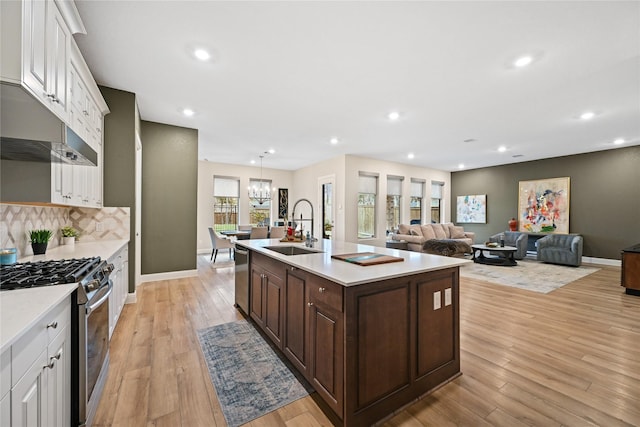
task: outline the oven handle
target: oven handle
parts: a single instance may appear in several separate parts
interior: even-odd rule
[[[86,306],[86,316],[90,315],[90,314],[107,300],[112,291],[113,284],[111,280],[108,281],[108,286],[100,289],[96,294],[97,295],[102,294],[97,301],[91,303]]]

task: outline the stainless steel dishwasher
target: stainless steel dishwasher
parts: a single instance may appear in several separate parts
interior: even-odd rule
[[[235,251],[235,307],[241,309],[245,315],[248,313],[249,283],[249,274],[248,270],[249,256],[249,251],[243,247],[236,244]]]

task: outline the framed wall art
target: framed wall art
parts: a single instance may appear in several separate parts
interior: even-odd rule
[[[569,233],[570,177],[562,177],[519,182],[518,215],[519,231],[534,233]]]
[[[456,213],[457,211],[456,223],[486,223],[486,194],[484,195],[473,195],[457,196],[457,206]]]

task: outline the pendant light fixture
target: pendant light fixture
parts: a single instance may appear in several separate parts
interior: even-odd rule
[[[264,156],[269,153],[265,152],[260,157],[260,175],[259,186],[248,187],[248,194],[250,201],[262,205],[267,202],[271,201],[271,192],[269,187],[263,180],[263,169],[262,165]]]

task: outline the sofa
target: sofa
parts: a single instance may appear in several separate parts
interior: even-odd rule
[[[537,249],[537,260],[549,263],[573,266],[581,266],[583,246],[583,240],[582,236],[573,234],[550,234],[536,241]]]
[[[504,236],[504,242],[506,246],[511,246],[517,248],[517,250],[514,254],[514,258],[520,260],[524,258],[527,254],[528,240],[528,234],[521,232],[506,231],[501,233],[493,235],[489,239],[490,242],[494,242],[499,243],[502,237]],[[499,256],[505,254],[502,252],[489,252],[493,255],[497,255]]]
[[[408,249],[417,252],[428,252],[428,249],[425,249],[425,242],[432,240],[447,240],[463,242],[469,245],[474,244],[475,233],[466,231],[460,226],[456,226],[451,223],[434,223],[422,225],[416,224],[414,225],[400,224],[397,233],[390,235],[395,240],[405,240],[408,244]]]

